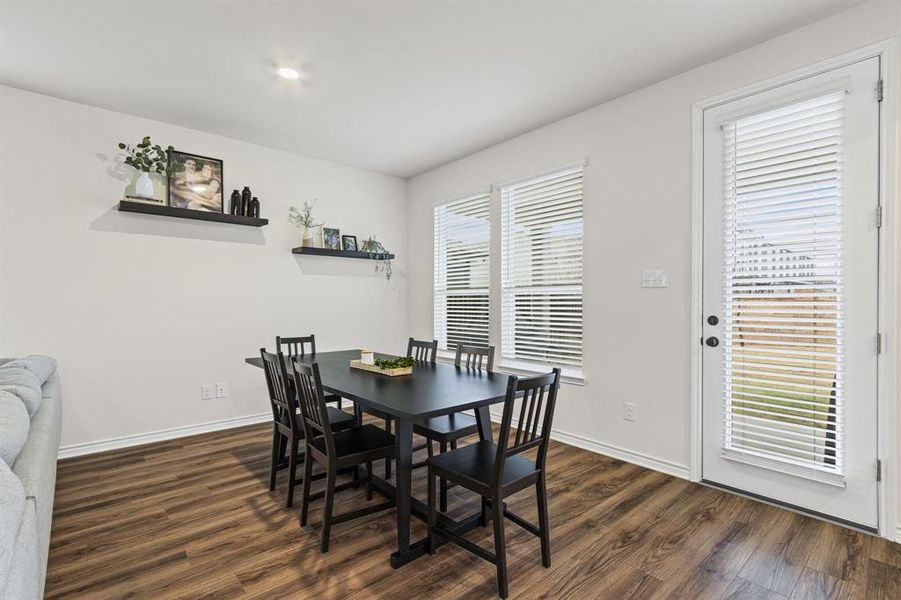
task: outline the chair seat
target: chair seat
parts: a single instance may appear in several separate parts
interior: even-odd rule
[[[414,424],[414,431],[418,434],[434,439],[455,440],[478,433],[478,429],[477,422],[474,416],[466,413],[453,413],[453,414],[430,418],[423,422]]]
[[[393,435],[371,424],[334,432],[333,437],[337,457],[368,453],[383,450],[393,453],[395,440]],[[311,445],[322,453],[326,452],[324,438],[320,436],[311,441]]]
[[[333,428],[344,428],[352,426],[355,420],[354,415],[348,413],[332,406],[326,406],[329,420]]]
[[[445,453],[440,454],[428,459],[429,466],[434,468],[439,475],[445,474],[459,477],[451,477],[466,487],[466,480],[476,483],[483,487],[488,487],[494,479],[494,471],[498,447],[491,441],[480,441]],[[536,473],[536,463],[522,455],[512,455],[505,458],[502,485],[506,486],[512,483],[528,477]]]

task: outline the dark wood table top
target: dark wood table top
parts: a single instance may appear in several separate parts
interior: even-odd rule
[[[431,364],[416,363],[412,375],[393,377],[350,368],[349,361],[360,358],[360,349],[330,352],[321,352],[303,357],[302,361],[308,363],[318,361],[323,390],[356,401],[364,406],[374,408],[399,418],[417,420],[490,405],[504,400],[508,381],[508,375],[478,371],[443,363]],[[245,359],[246,363],[262,368],[262,359],[258,356]],[[393,355],[376,354],[380,358],[393,358]]]

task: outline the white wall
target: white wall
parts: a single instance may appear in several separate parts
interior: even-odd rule
[[[558,403],[555,429],[581,438],[672,472],[687,473],[690,462],[690,386],[691,314],[691,243],[692,103],[901,34],[901,2],[871,2],[758,46],[682,74],[411,179],[408,192],[409,248],[432,248],[432,205],[498,182],[535,173],[586,157],[591,161],[585,172],[585,279],[584,283],[585,329],[584,368],[587,386],[567,386]],[[414,256],[409,267],[409,297],[431,298],[432,254],[425,251]],[[432,303],[420,301],[408,304],[411,335],[432,335]],[[668,289],[641,289],[641,269],[666,269],[669,273]],[[622,401],[637,403],[637,423],[624,422],[621,411]]]
[[[263,346],[272,347],[275,336],[316,333],[319,350],[362,346],[403,352],[406,338],[406,256],[405,181],[212,135],[0,86],[0,355],[47,353],[59,359],[64,392],[63,446],[91,442],[268,412],[263,373],[242,361]],[[262,201],[262,216],[270,219],[269,226],[257,228],[121,213],[115,209],[129,175],[116,164],[117,141],[137,141],[148,133],[157,142],[224,161],[225,192],[248,185]],[[373,233],[398,255],[390,284],[367,261],[291,255],[291,248],[299,245],[299,232],[286,220],[287,206],[318,197],[318,217],[362,239]],[[200,384],[227,382],[229,398],[202,402]]]

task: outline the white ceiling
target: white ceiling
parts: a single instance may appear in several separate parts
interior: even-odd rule
[[[565,2],[305,2],[193,1],[45,2],[0,0],[0,83],[402,177],[411,176],[646,85],[752,45],[856,4],[857,0],[701,0]],[[276,77],[275,65],[297,65],[305,75],[298,83]]]

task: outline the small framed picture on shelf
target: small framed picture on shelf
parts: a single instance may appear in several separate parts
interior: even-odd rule
[[[221,213],[223,212],[223,160],[173,150],[168,153],[169,184],[168,189],[168,205],[172,207]]]
[[[336,228],[324,227],[322,228],[323,242],[323,247],[328,249],[337,250],[341,250],[341,240],[340,229]]]
[[[342,249],[346,251],[358,251],[356,236],[350,235],[344,235],[341,237],[342,243]]]

